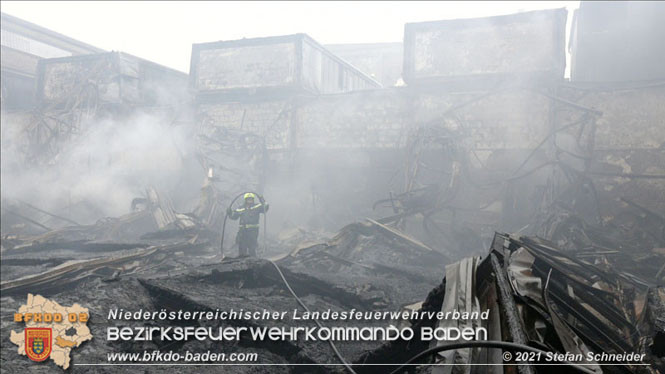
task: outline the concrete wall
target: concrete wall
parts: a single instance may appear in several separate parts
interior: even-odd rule
[[[665,150],[665,84],[647,85],[640,88],[620,87],[591,89],[587,87],[583,89],[572,89],[563,93],[572,97],[579,97],[577,103],[603,112],[596,122],[594,141],[594,156],[590,168],[595,173],[593,179],[601,196],[615,200],[624,197],[651,209],[665,217]],[[602,214],[613,215],[614,211],[603,211]]]
[[[296,147],[308,149],[326,148],[339,149],[378,149],[385,148],[396,149],[403,145],[404,140],[403,136],[409,119],[409,99],[398,90],[379,90],[341,95],[320,96],[316,98],[304,100],[298,111],[296,134]]]
[[[651,86],[647,85],[641,88],[620,87],[594,90],[585,94],[576,101],[580,104],[598,110],[603,113],[597,122],[595,141],[595,149],[621,150],[662,148],[665,144],[665,91],[665,83],[659,85]],[[584,90],[577,90],[577,94],[584,93]]]
[[[391,212],[373,212],[370,208],[373,201],[404,191],[410,153],[419,132],[428,131],[451,138],[445,146],[435,143],[417,145],[424,148],[423,159],[430,168],[449,171],[453,161],[468,162],[470,176],[456,196],[453,204],[461,209],[452,220],[502,229],[518,230],[529,222],[544,200],[548,184],[559,177],[562,188],[566,186],[564,174],[556,165],[546,165],[557,159],[577,170],[634,174],[665,175],[665,155],[662,149],[665,139],[664,108],[665,86],[615,90],[561,87],[555,89],[543,87],[467,92],[424,91],[408,87],[309,97],[293,97],[288,100],[203,104],[199,105],[200,122],[208,137],[225,128],[265,136],[269,154],[266,188],[286,204],[309,212],[310,196],[318,196],[318,209],[326,209],[331,217],[351,219],[360,215],[381,216]],[[592,175],[601,198],[616,199],[620,196],[632,198],[644,204],[659,207],[665,202],[663,179]],[[416,185],[447,183],[449,177],[432,170],[420,169],[416,174]],[[589,164],[560,151],[566,150],[573,154],[585,154],[592,145],[596,150]],[[572,147],[569,142],[579,133],[579,144]],[[291,200],[288,190],[306,199]],[[477,186],[485,182],[494,184],[493,188]],[[317,217],[313,211],[303,217]],[[454,149],[453,155],[446,155],[446,150]]]
[[[550,101],[547,97],[523,91],[509,91],[488,95],[481,93],[417,93],[408,88],[395,88],[334,95],[326,95],[270,101],[205,103],[199,105],[199,113],[205,126],[218,126],[247,131],[260,136],[267,136],[269,148],[277,150],[292,149],[398,149],[404,147],[409,132],[423,125],[436,125],[463,136],[466,144],[478,149],[530,149],[536,146],[549,131],[549,119]],[[447,115],[449,110],[461,104],[466,104]]]
[[[284,150],[290,147],[291,110],[293,103],[289,100],[276,100],[272,101],[206,103],[198,106],[198,119],[200,126],[198,135],[216,138],[219,132],[228,129],[244,132],[261,137],[265,136],[267,148],[273,150]]]

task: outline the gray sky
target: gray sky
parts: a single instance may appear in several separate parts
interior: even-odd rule
[[[519,1],[457,2],[453,1],[397,2],[332,2],[191,2],[131,1],[74,2],[1,1],[1,11],[106,50],[123,51],[188,73],[192,43],[289,34],[304,32],[323,44],[389,42],[402,41],[404,23],[446,19],[479,17],[515,13],[521,11],[567,7],[570,12],[579,6],[579,1]]]

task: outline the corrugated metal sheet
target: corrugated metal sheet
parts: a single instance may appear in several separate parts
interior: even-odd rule
[[[0,12],[2,36],[2,45],[27,53],[33,54],[43,58],[51,58],[75,55],[106,52],[104,50],[71,38],[40,26],[10,15]]]
[[[0,32],[1,38],[1,45],[12,48],[19,51],[41,57],[42,58],[50,58],[70,56],[73,54],[72,53],[48,44],[24,36],[11,31],[3,30]]]

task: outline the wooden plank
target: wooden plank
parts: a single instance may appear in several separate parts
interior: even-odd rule
[[[416,239],[412,238],[401,232],[395,229],[378,222],[370,218],[366,218],[369,222],[378,227],[382,229],[386,232],[395,236],[417,247],[430,252],[437,252],[425,244],[421,242]]]

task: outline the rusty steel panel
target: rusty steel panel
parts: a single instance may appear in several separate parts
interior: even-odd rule
[[[448,20],[405,24],[404,41],[404,79],[409,84],[459,80],[482,76],[505,76],[534,74],[556,79],[562,79],[565,67],[565,30],[567,11],[562,9],[526,12],[510,15],[481,18]]]

